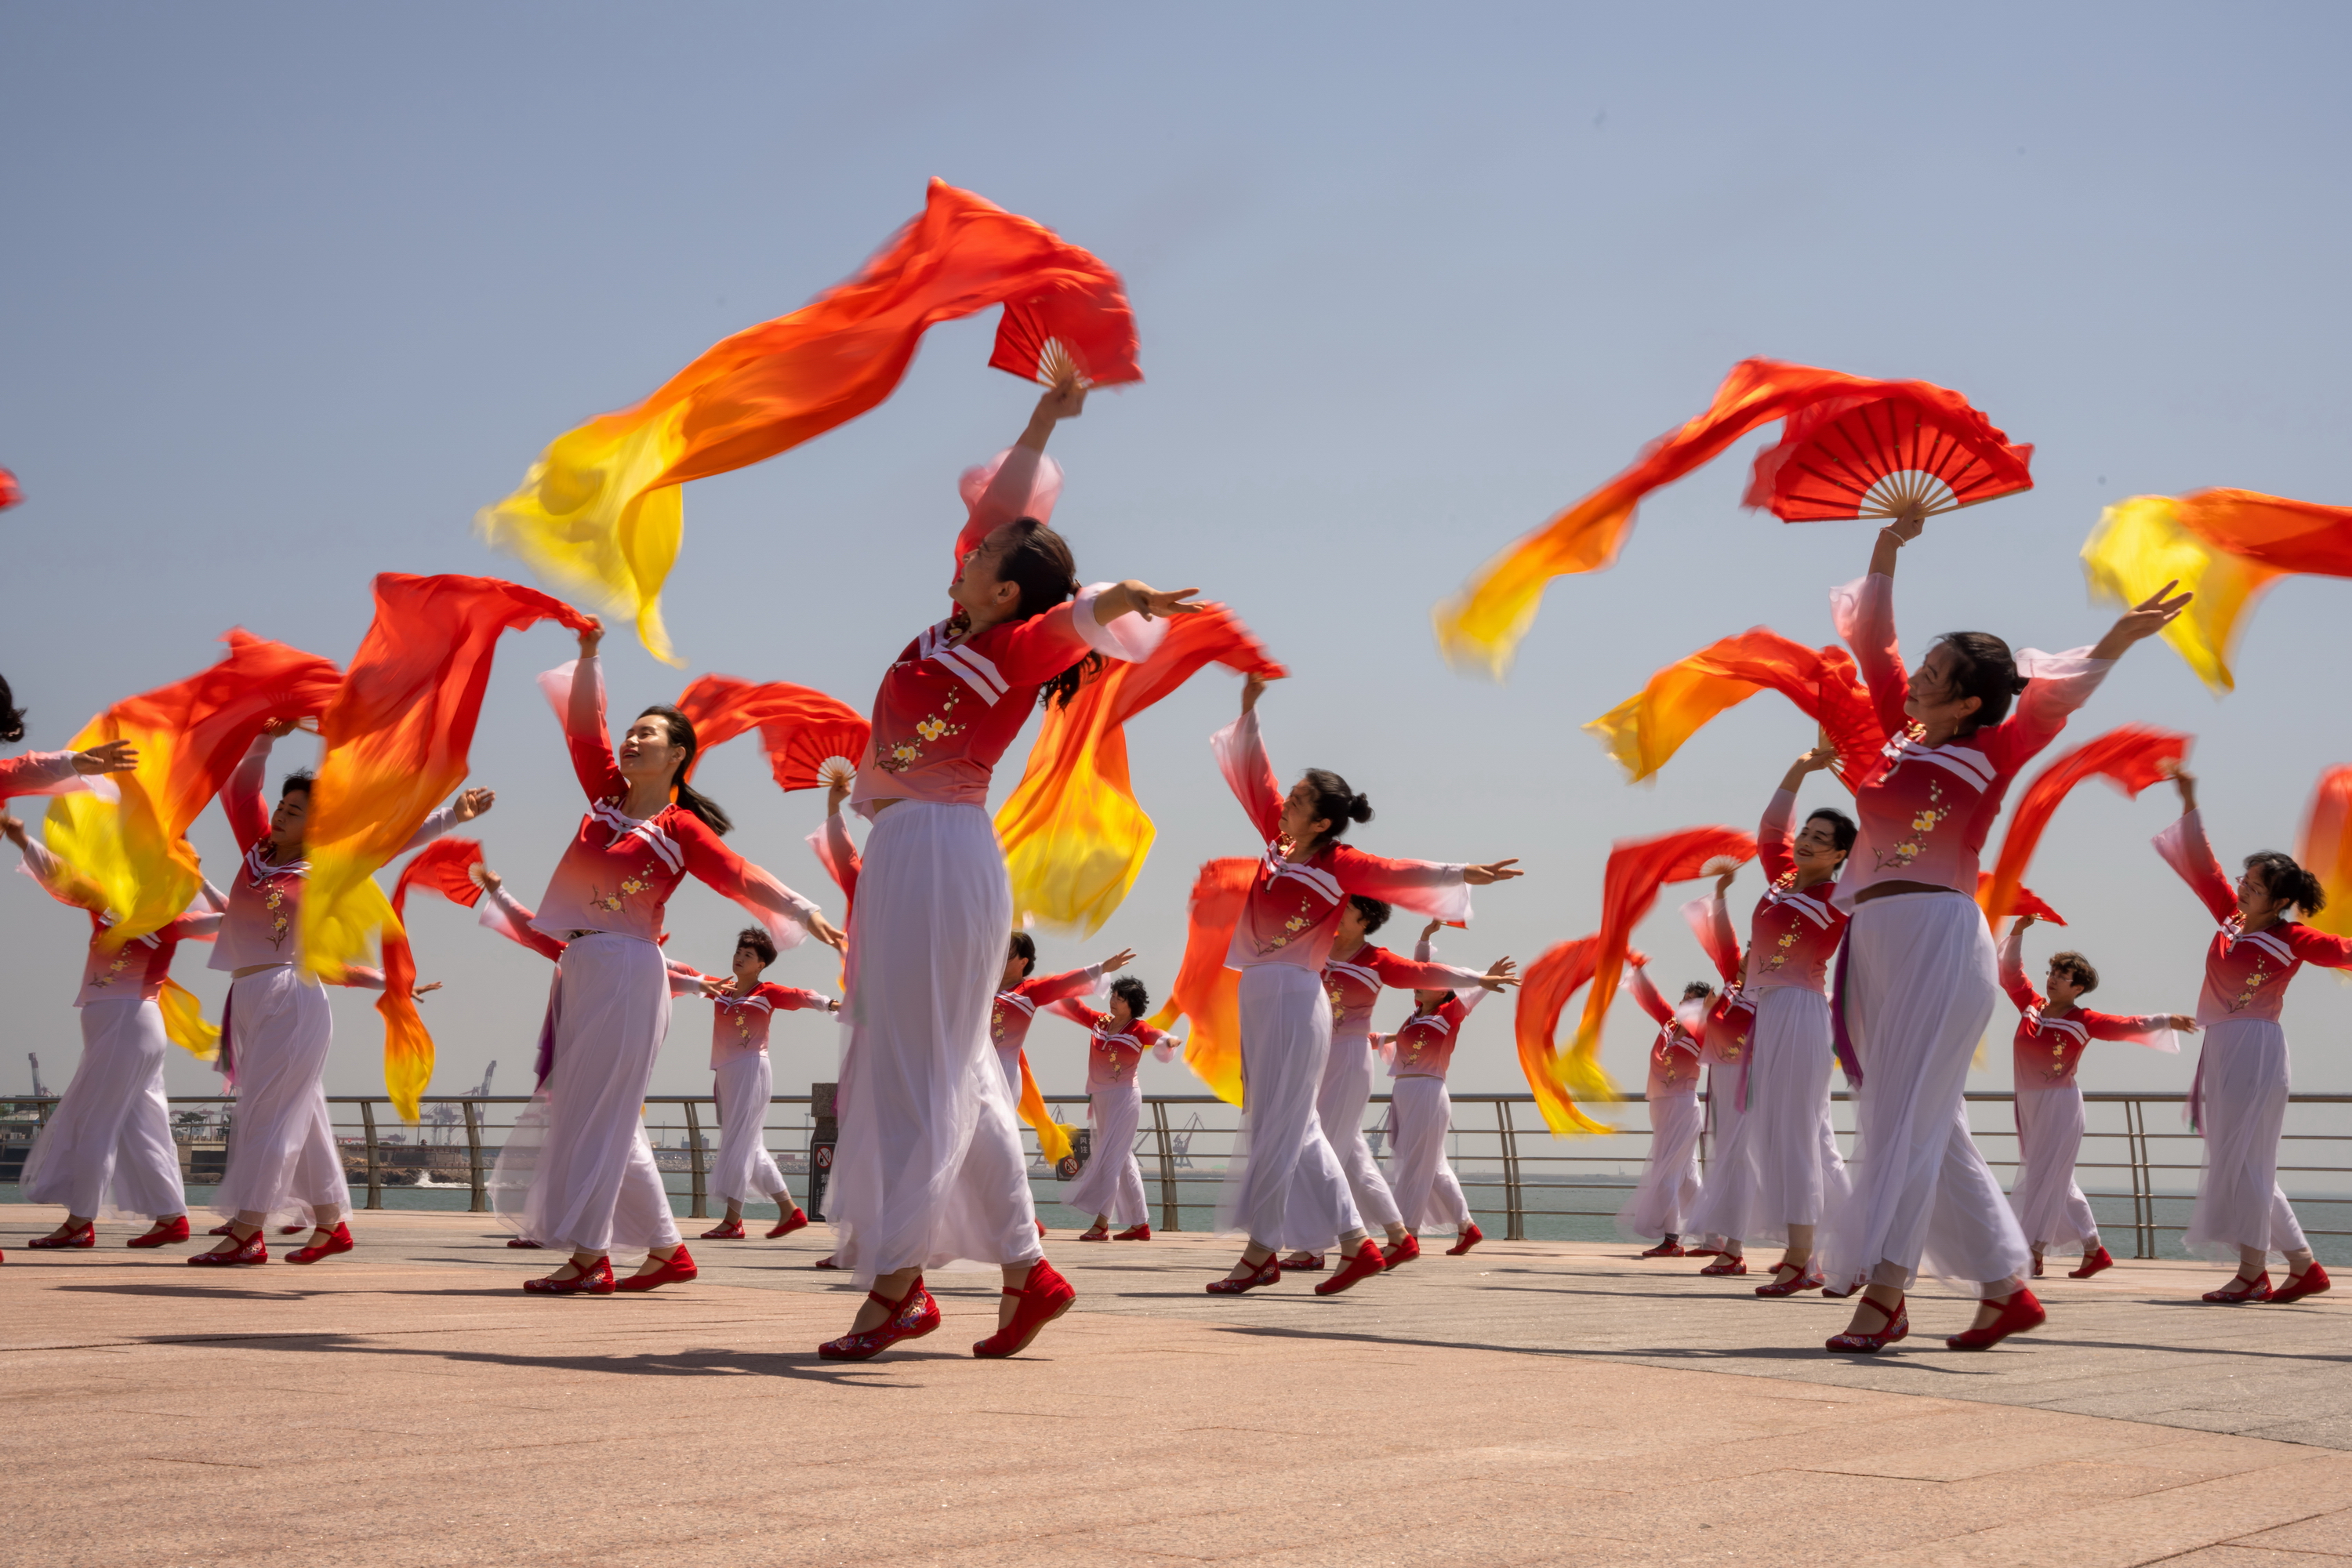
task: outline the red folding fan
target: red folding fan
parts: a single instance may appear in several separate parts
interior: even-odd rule
[[[990,365],[1050,385],[1067,371],[1075,371],[1083,385],[1097,386],[1139,382],[1139,344],[1132,310],[1114,273],[1098,279],[1061,279],[1044,292],[1005,303]]]
[[[1745,504],[1769,510],[1785,521],[1892,518],[1912,510],[1932,515],[2032,489],[2030,445],[2015,445],[1957,394],[1924,382],[1908,382],[1882,396],[1830,399],[1790,416],[1780,443],[1758,458]]]
[[[829,784],[829,764],[840,760],[854,769],[862,757],[871,733],[868,721],[844,702],[814,689],[785,682],[752,683],[720,675],[696,679],[680,696],[678,706],[696,728],[698,749],[704,752],[757,727],[777,785],[787,793]]]

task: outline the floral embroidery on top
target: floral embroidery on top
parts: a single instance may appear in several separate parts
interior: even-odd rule
[[[93,978],[90,984],[93,988],[102,988],[110,984],[129,964],[131,955],[126,952],[119,952],[104,974]]]
[[[940,703],[940,711],[925,718],[913,727],[920,742],[929,742],[962,733],[966,726],[949,722],[943,715],[952,710],[961,700],[961,693],[950,692]],[[903,772],[922,760],[922,746],[914,741],[899,741],[887,743],[877,742],[876,748],[877,765],[887,773]]]
[[[2258,961],[2256,966],[2248,976],[2241,992],[2229,1005],[2232,1012],[2240,1010],[2256,1001],[2261,987],[2264,985],[2270,976]]]
[[[610,912],[620,912],[625,899],[648,889],[655,885],[656,868],[649,861],[636,876],[625,878],[620,884],[618,893],[605,895],[593,883],[589,901],[590,906]]]
[[[272,916],[270,942],[273,947],[281,947],[288,939],[290,921],[282,908],[285,901],[284,891],[282,886],[271,886],[265,899],[264,907]]]
[[[1931,780],[1928,787],[1929,804],[1916,813],[1911,821],[1912,837],[1897,843],[1887,852],[1874,851],[1879,868],[1907,868],[1925,851],[1927,839],[1942,821],[1951,816],[1954,808],[1943,805],[1943,794],[1940,782]]]

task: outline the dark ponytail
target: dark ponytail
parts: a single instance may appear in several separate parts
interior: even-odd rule
[[[1341,838],[1349,824],[1372,821],[1374,814],[1368,797],[1355,794],[1341,776],[1326,769],[1308,769],[1302,777],[1316,794],[1315,816],[1328,823],[1314,847],[1319,848]]]
[[[2284,852],[2263,851],[2247,857],[2242,864],[2245,870],[2260,870],[2264,889],[2272,899],[2294,904],[2307,917],[2318,913],[2326,904],[2325,890],[2319,878]]]
[[[4,676],[0,678],[0,742],[12,743],[21,742],[24,736],[24,714],[13,705],[13,694]]]
[[[998,581],[1014,584],[1020,593],[1020,606],[1014,619],[1029,619],[1069,600],[1078,592],[1073,554],[1066,540],[1034,517],[1021,517],[990,535]],[[1074,698],[1083,680],[1103,668],[1102,656],[1092,652],[1041,686],[1040,704],[1064,708]]]
[[[2019,673],[2010,647],[2003,639],[1985,632],[1955,632],[1937,638],[1937,645],[1948,648],[1954,657],[1952,689],[1955,698],[1975,697],[1980,705],[1964,724],[1960,733],[1998,725],[2007,718],[2014,698],[2023,691],[2029,681]]]
[[[732,820],[720,806],[686,783],[697,760],[698,746],[692,721],[681,710],[669,705],[656,704],[644,709],[637,717],[661,717],[669,731],[672,744],[685,748],[686,754],[672,780],[677,805],[703,822],[713,833],[723,836],[732,829]]]

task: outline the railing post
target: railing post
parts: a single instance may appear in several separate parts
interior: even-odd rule
[[[709,1218],[707,1205],[706,1166],[696,1100],[688,1098],[684,1102],[688,1136],[691,1184],[691,1203],[689,1218]]]
[[[2125,1102],[2126,1116],[2126,1135],[2134,1205],[2136,1259],[2150,1259],[2156,1257],[2153,1184],[2146,1128],[2144,1102],[2135,1099]]]
[[[476,1102],[469,1098],[461,1102],[467,1145],[470,1184],[469,1213],[488,1213],[479,1121]]]
[[[1504,1168],[1507,1218],[1506,1240],[1525,1240],[1524,1203],[1515,1129],[1509,1099],[1498,1098],[1496,1102]]]
[[[1161,1192],[1162,1230],[1170,1232],[1181,1231],[1181,1214],[1175,1176],[1172,1147],[1164,1102],[1155,1097],[1151,1102],[1153,1126]]]
[[[365,1207],[370,1210],[383,1209],[381,1153],[372,1100],[362,1096],[361,1102],[364,1137],[367,1198]]]

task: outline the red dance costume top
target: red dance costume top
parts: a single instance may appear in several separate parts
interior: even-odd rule
[[[2061,732],[2069,715],[2084,702],[2112,668],[2112,661],[2090,658],[2088,648],[2054,656],[2030,649],[2019,651],[2016,663],[2030,681],[2005,721],[1931,747],[1918,739],[1904,710],[1909,685],[1895,638],[1891,577],[1874,574],[1832,593],[1835,621],[1852,648],[1888,742],[1853,785],[1860,833],[1832,896],[1837,908],[1851,912],[1861,891],[1884,882],[1916,882],[1975,896],[1983,846],[2013,777]]]
[[[1394,1036],[1391,1076],[1398,1079],[1412,1077],[1446,1078],[1465,1017],[1489,994],[1487,989],[1474,984],[1468,991],[1456,991],[1426,1014],[1416,1009]]]
[[[540,683],[562,723],[574,771],[591,805],[551,878],[533,926],[545,934],[567,941],[575,931],[616,934],[658,945],[665,928],[667,900],[688,874],[744,908],[765,925],[780,951],[798,944],[805,935],[805,921],[816,907],[731,849],[699,818],[672,803],[642,821],[618,809],[629,792],[607,734],[600,660],[592,657],[540,676]]]
[[[73,765],[74,752],[27,752],[0,760],[0,802],[14,796],[67,793],[80,783]]]
[[[1796,795],[1777,790],[1760,820],[1758,837],[1759,858],[1769,885],[1754,908],[1741,985],[1751,993],[1776,986],[1796,986],[1826,994],[1830,966],[1850,916],[1830,901],[1833,885],[1826,880],[1801,889],[1793,850]]]
[[[310,865],[306,858],[278,865],[268,858],[271,810],[263,788],[272,739],[265,734],[256,739],[222,791],[219,799],[244,858],[231,880],[226,907],[208,967],[224,972],[294,963],[301,897]],[[445,805],[433,812],[397,853],[407,853],[446,833],[456,823],[454,806]],[[345,985],[381,990],[381,974],[362,965],[349,965]]]
[[[178,944],[184,941],[213,941],[220,927],[227,898],[207,881],[202,889],[207,910],[183,913],[152,933],[131,940],[110,953],[100,950],[98,938],[116,921],[93,887],[74,877],[39,841],[28,838],[22,851],[23,868],[56,899],[87,911],[93,926],[90,944],[75,1006],[113,999],[152,1000],[162,993]]]
[[[1661,1025],[1649,1054],[1646,1092],[1649,1098],[1696,1092],[1703,1045],[1690,1026],[1696,1018],[1686,1019],[1667,1003],[1650,980],[1644,966],[1632,966],[1625,984],[1637,1004]]]
[[[1307,860],[1295,860],[1279,827],[1286,793],[1278,784],[1263,743],[1254,710],[1212,737],[1213,749],[1229,786],[1266,844],[1253,888],[1237,921],[1224,966],[1237,970],[1265,963],[1289,963],[1320,974],[1337,933],[1340,905],[1349,897],[1361,895],[1452,923],[1469,920],[1472,903],[1463,865],[1387,858],[1360,851],[1341,841],[1327,843]]]
[[[1115,1025],[1110,1015],[1072,1001],[1053,1003],[1050,1010],[1090,1030],[1086,1089],[1091,1093],[1106,1089],[1134,1087],[1142,1055],[1168,1038],[1163,1032],[1139,1019],[1121,1026]]]
[[[996,994],[991,1009],[990,1041],[1010,1068],[1022,1050],[1037,1009],[1087,995],[1097,989],[1105,974],[1100,964],[1057,974],[1028,977],[1013,987]]]
[[[709,997],[715,1006],[710,1065],[714,1070],[733,1058],[768,1051],[770,1026],[775,1010],[828,1009],[830,997],[806,989],[762,982],[747,994],[720,994]],[[713,984],[722,984],[718,977],[704,977]]]
[[[542,955],[559,966],[567,944],[533,928],[534,916],[530,909],[511,897],[504,886],[486,890],[479,905],[478,924]],[[666,960],[665,967],[669,976],[668,990],[672,996],[700,995],[706,977],[690,965],[678,961]],[[659,940],[666,943],[667,932]]]
[[[1999,951],[2000,982],[2022,1016],[2013,1040],[2013,1080],[2017,1089],[2076,1089],[2076,1068],[2091,1039],[2131,1042],[2177,1053],[2178,1047],[2167,1016],[2114,1016],[2074,1006],[2061,1016],[2046,1013],[2047,999],[2034,989],[2023,972],[2021,957],[2022,925],[2012,924]]]
[[[1430,961],[1428,944],[1423,943],[1414,961],[1408,961],[1368,941],[1347,958],[1328,957],[1322,970],[1325,990],[1331,1002],[1334,1038],[1369,1037],[1373,1009],[1383,988],[1415,990],[1462,990],[1478,987],[1480,973]]]
[[[2215,858],[2198,812],[2190,811],[2154,840],[2158,852],[2200,898],[2220,926],[2207,952],[2204,984],[2195,1018],[2201,1026],[2239,1019],[2278,1020],[2288,982],[2304,963],[2338,970],[2352,968],[2352,939],[2325,933],[2295,921],[2282,921],[2260,931],[2244,932],[2234,886]]]
[[[929,627],[909,643],[886,672],[871,709],[871,735],[851,794],[851,806],[870,818],[877,802],[895,798],[984,806],[994,766],[1036,706],[1040,687],[1092,653],[1124,661],[1139,660],[1157,647],[1165,626],[1130,613],[1104,626],[1096,621],[1096,602],[1112,584],[1097,584],[1048,611],[959,637],[955,615]],[[1042,510],[1030,507],[1043,454],[1018,447],[1002,458],[983,493],[969,500],[972,510],[955,546],[959,564],[998,527]]]

